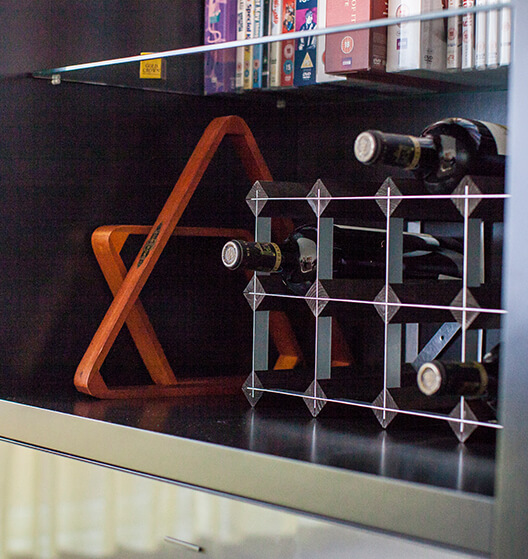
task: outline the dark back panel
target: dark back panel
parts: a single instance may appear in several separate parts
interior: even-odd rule
[[[185,8],[186,2],[182,0],[130,0],[126,2],[111,0],[3,0],[0,9],[0,75],[18,74],[67,65],[136,55],[143,51],[160,51],[196,45],[202,43],[203,25],[203,9],[200,2],[191,10]]]
[[[294,176],[295,116],[266,107],[260,109],[223,99],[190,97],[74,84],[52,85],[46,81],[25,78],[2,80],[0,91],[0,183],[2,240],[0,290],[1,321],[0,332],[1,385],[71,388],[74,371],[112,299],[89,245],[91,233],[99,225],[116,223],[149,224],[153,223],[208,123],[216,116],[239,113],[248,122],[273,173]],[[184,374],[243,374],[250,371],[251,312],[241,293],[247,281],[220,266],[220,242],[173,242],[144,289],[144,302],[172,364]],[[244,200],[250,184],[228,140],[220,148],[182,219],[182,225],[220,225],[253,228],[254,219]],[[144,370],[126,333],[121,335],[103,370],[109,382],[143,382]],[[131,259],[135,251],[132,245],[124,252]]]

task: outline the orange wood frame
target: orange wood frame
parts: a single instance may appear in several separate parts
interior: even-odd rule
[[[92,234],[92,244],[95,255],[114,297],[113,301],[98,328],[75,373],[74,384],[79,391],[101,399],[120,398],[161,397],[231,393],[239,391],[246,377],[177,378],[169,364],[146,312],[138,297],[171,236],[219,236],[252,239],[251,234],[245,230],[214,228],[192,228],[176,227],[180,218],[222,140],[228,136],[233,143],[251,182],[258,180],[272,180],[270,172],[246,123],[240,117],[228,116],[213,120],[203,134],[153,226],[128,225],[102,226]],[[100,369],[125,322],[154,384],[135,386],[109,387],[102,378]],[[286,315],[278,311],[270,313],[270,332],[279,356],[274,369],[287,369],[295,367],[304,358]],[[132,265],[128,270],[119,254],[129,235],[145,235],[148,236]],[[291,220],[275,218],[272,222],[272,233],[279,239],[284,238],[292,228]],[[338,348],[333,347],[338,364],[349,364],[348,352],[338,332]]]
[[[138,297],[171,235],[218,236],[252,238],[248,231],[204,228],[176,228],[178,221],[224,137],[228,136],[234,145],[251,182],[258,180],[272,180],[270,172],[246,123],[239,117],[229,116],[214,119],[206,129],[153,226],[104,226],[97,229],[91,238],[95,255],[114,296],[111,304],[82,359],[75,374],[74,383],[78,390],[99,398],[127,398],[226,393],[240,390],[244,379],[229,377],[218,377],[201,379],[177,378],[168,362],[145,310]],[[125,322],[153,381],[153,385],[137,386],[109,387],[102,378],[100,368]],[[270,329],[279,354],[275,368],[293,368],[303,357],[288,320],[284,313],[271,313]],[[129,271],[124,264],[119,253],[130,234],[148,235]],[[282,237],[292,226],[285,220],[274,220],[272,230]]]

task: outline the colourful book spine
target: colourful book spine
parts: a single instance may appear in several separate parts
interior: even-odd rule
[[[244,64],[243,85],[243,89],[252,89],[253,85],[253,74],[252,70],[253,64],[253,46],[252,45],[244,47]],[[245,39],[250,39],[254,37],[255,13],[255,0],[245,0]]]
[[[282,42],[277,42],[269,44],[269,87],[279,87],[281,84],[281,56]],[[279,35],[282,31],[281,17],[282,13],[282,0],[270,0],[270,35]]]
[[[236,0],[206,0],[205,11],[204,44],[218,44],[236,39]],[[206,52],[204,58],[204,90],[205,94],[235,91],[236,55],[234,48]]]
[[[263,44],[262,63],[262,88],[269,88],[269,65],[270,43]],[[270,19],[271,15],[270,8],[270,4],[271,0],[264,0],[264,36],[268,36],[271,34],[270,29]]]
[[[252,88],[262,88],[262,81],[263,59],[264,49],[262,44],[255,44],[253,48],[252,75]],[[265,21],[264,6],[264,0],[255,0],[254,32],[254,37],[260,37],[264,36],[264,25]]]
[[[294,60],[294,86],[300,86],[316,84],[316,62],[317,43],[315,35],[297,39]],[[317,25],[317,0],[297,0],[295,19],[295,27],[296,31],[310,31],[316,29]]]
[[[281,87],[293,87],[294,68],[295,40],[288,40],[290,39],[282,41],[281,59]],[[295,0],[283,0],[282,21],[282,34],[293,32],[295,31]]]
[[[245,0],[237,0],[237,16],[236,39],[239,41],[245,39]],[[236,52],[236,89],[239,90],[243,89],[244,59],[244,47],[237,47]]]

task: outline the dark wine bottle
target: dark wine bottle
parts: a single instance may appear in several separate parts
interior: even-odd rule
[[[310,225],[305,225],[298,228],[281,244],[269,242],[250,242],[239,240],[232,240],[225,244],[222,251],[222,261],[227,268],[232,269],[242,268],[265,272],[280,273],[284,282],[293,293],[304,296],[316,278],[317,254],[317,227]],[[386,231],[381,229],[338,225],[334,225],[333,278],[383,278],[385,273],[386,251]],[[442,277],[457,278],[462,277],[463,262],[462,243],[456,238],[436,237],[426,234],[403,232],[403,278],[424,278],[437,279]]]
[[[498,382],[499,354],[499,345],[496,345],[490,352],[486,354],[481,362],[472,361],[466,362],[456,362],[437,360],[422,364],[417,373],[417,384],[422,393],[428,396],[444,395],[461,396],[469,398],[484,398],[492,403],[496,402]]]
[[[359,134],[355,141],[354,150],[356,158],[365,165],[383,164],[413,171],[418,178],[422,180],[428,191],[434,194],[442,194],[451,193],[465,175],[503,176],[505,168],[507,127],[501,125],[463,118],[447,118],[434,123],[427,127],[419,137],[409,135],[386,133],[376,130],[368,130]]]

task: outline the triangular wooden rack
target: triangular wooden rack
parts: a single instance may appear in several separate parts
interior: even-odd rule
[[[138,298],[140,293],[171,236],[216,236],[252,238],[247,231],[223,229],[175,227],[220,144],[226,135],[232,141],[251,182],[258,180],[272,180],[270,172],[246,123],[239,117],[229,116],[214,119],[206,129],[153,226],[124,225],[99,227],[93,234],[92,243],[97,260],[114,295],[114,299],[95,334],[76,371],[74,382],[78,390],[99,398],[119,398],[156,397],[226,393],[240,390],[245,377],[177,378],[168,362],[144,308]],[[102,378],[100,369],[125,321],[154,384],[142,386],[109,387]],[[270,315],[270,331],[280,356],[274,368],[293,368],[302,358],[302,354],[286,316],[279,311]],[[119,252],[130,234],[148,236],[129,271],[125,266]],[[288,220],[274,220],[272,228],[278,236],[283,237],[291,227]]]
[[[79,365],[74,378],[75,385],[79,391],[101,399],[180,396],[230,393],[239,392],[246,377],[177,378],[169,364],[145,310],[138,297],[171,236],[208,236],[235,237],[251,239],[252,235],[245,230],[213,228],[188,228],[176,227],[180,218],[222,140],[227,136],[233,143],[251,183],[257,180],[272,180],[270,172],[246,123],[240,117],[228,116],[214,119],[206,129],[153,226],[128,225],[102,226],[93,233],[92,242],[95,255],[113,294],[114,298]],[[154,384],[113,387],[107,385],[101,375],[100,369],[125,322]],[[294,367],[304,358],[287,317],[282,311],[270,312],[270,333],[278,354],[274,369],[289,369]],[[119,253],[129,235],[147,235],[146,240],[128,271]],[[281,240],[291,231],[292,223],[287,219],[273,219],[272,234]],[[340,341],[334,349],[337,364],[348,363],[347,350]]]

